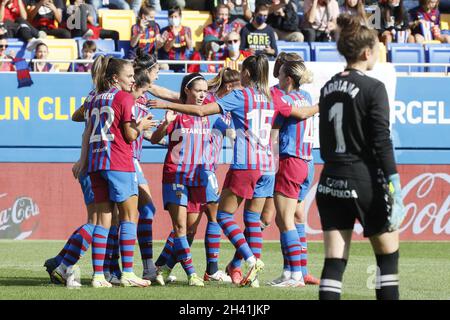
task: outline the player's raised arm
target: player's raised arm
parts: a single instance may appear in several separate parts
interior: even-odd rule
[[[84,105],[83,105],[77,109],[73,114],[72,117],[72,121],[77,122],[81,122],[85,121],[84,113],[85,111]]]
[[[209,104],[203,105],[201,109],[196,105],[189,105],[174,103],[167,102],[160,100],[151,100],[148,104],[149,107],[155,109],[166,109],[186,114],[190,115],[199,116],[203,117],[204,116],[216,114],[221,113],[221,109],[219,105],[215,102]]]

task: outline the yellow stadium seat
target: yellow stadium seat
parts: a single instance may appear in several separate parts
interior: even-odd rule
[[[77,42],[73,39],[49,39],[47,38],[42,40],[48,47],[49,52],[48,59],[68,60],[77,59],[78,57]],[[66,71],[69,67],[70,63],[53,63],[59,71]]]
[[[203,41],[203,28],[212,23],[212,18],[211,14],[207,11],[202,11],[184,10],[182,13],[182,25],[190,28],[192,32],[193,41],[197,49],[201,46],[201,42]]]
[[[131,40],[131,30],[132,26],[136,23],[136,18],[134,12],[131,10],[98,10],[98,13],[100,24],[103,29],[114,30],[118,31],[120,35],[119,38],[121,40]]]
[[[441,25],[441,30],[449,30],[450,22],[450,14],[442,14],[440,15]]]
[[[379,44],[380,49],[378,62],[381,63],[385,63],[387,60],[387,51],[385,46],[381,41]]]
[[[428,41],[423,41],[422,44],[438,44],[442,43],[438,40],[426,40]]]

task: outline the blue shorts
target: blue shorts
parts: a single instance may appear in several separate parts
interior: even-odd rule
[[[314,178],[314,162],[315,161],[311,160],[307,162],[308,168],[308,175],[301,186],[301,187],[298,199],[299,201],[303,201],[305,198],[313,182]]]
[[[138,185],[144,185],[148,184],[148,182],[145,177],[142,169],[139,162],[136,158],[133,158],[134,165],[137,176]]]
[[[163,183],[163,199],[164,209],[167,210],[168,203],[169,204],[173,204],[181,206],[186,206],[187,208],[188,200],[188,187],[180,184],[172,183]]]
[[[90,173],[90,176],[92,184],[92,189],[94,193],[94,197],[95,203],[100,203],[110,201],[119,203],[124,201],[134,195],[138,196],[138,184],[136,172],[127,172],[119,171],[104,170],[96,172]]]
[[[205,187],[206,199],[206,203],[217,202],[219,202],[220,195],[219,191],[219,187],[217,178],[214,172],[210,171],[203,171],[201,174],[202,183]]]
[[[273,197],[275,184],[275,174],[270,173],[272,174],[263,174],[259,179],[256,184],[254,191],[253,198],[264,198]]]
[[[88,174],[83,174],[79,176],[79,183],[80,183],[84,198],[84,201],[86,205],[90,205],[90,204],[94,203],[94,194],[92,190],[91,180]]]

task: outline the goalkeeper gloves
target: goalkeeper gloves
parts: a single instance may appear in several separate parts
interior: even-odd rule
[[[388,231],[390,232],[398,230],[406,215],[406,211],[405,210],[401,193],[400,177],[398,173],[391,175],[388,179],[388,183],[389,193],[393,201],[392,204],[390,216],[388,218]]]

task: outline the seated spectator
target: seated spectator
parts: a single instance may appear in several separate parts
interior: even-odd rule
[[[368,25],[366,14],[364,7],[364,0],[345,0],[343,4],[340,8],[340,14],[347,14],[357,16],[359,17],[362,25]]]
[[[204,40],[207,36],[213,36],[217,38],[223,42],[231,31],[235,29],[240,29],[239,25],[235,27],[227,22],[229,22],[229,11],[228,7],[220,3],[214,10],[213,19],[213,23],[205,27],[203,31],[203,36]],[[221,47],[218,53],[218,59],[222,60],[224,53],[224,47]]]
[[[411,24],[411,29],[417,43],[423,43],[424,41],[437,40],[443,43],[450,43],[450,36],[445,34],[441,34],[440,23],[440,13],[438,8],[439,0],[420,0],[420,6],[411,10],[411,20],[413,21]]]
[[[218,38],[212,35],[208,35],[203,39],[202,47],[200,51],[195,51],[190,58],[190,60],[203,61],[216,61],[223,60],[224,56],[223,54],[219,55],[219,51],[223,50],[223,44],[225,43]],[[207,64],[197,64],[193,65],[188,65],[188,73],[198,72],[205,73],[217,73],[221,67],[221,65]]]
[[[169,26],[161,30],[161,36],[163,44],[162,48],[159,52],[159,59],[164,60],[188,60],[189,57],[193,48],[193,42],[190,28],[181,25],[181,16],[182,16],[180,7],[176,7],[168,10],[169,22]],[[171,65],[170,69],[176,72],[184,72],[184,65]]]
[[[46,62],[38,62],[30,61],[29,66],[30,66],[30,70],[36,72],[53,72],[57,71],[53,64]],[[41,42],[36,46],[36,49],[34,59],[39,59],[43,60],[47,59],[48,55],[48,47],[45,43]]]
[[[56,23],[61,24],[62,22],[63,13],[65,6],[63,0],[26,0],[28,5],[28,19],[32,24],[36,28],[45,32],[49,35],[55,36],[57,38],[71,38],[71,33],[67,29],[61,28],[56,26]]]
[[[411,43],[415,42],[414,38],[411,34],[409,27],[409,19],[408,14],[406,10],[403,5],[403,0],[382,0],[379,4],[380,11],[381,15],[381,24],[379,32],[380,40],[387,46],[388,43],[393,42],[405,43],[406,42]]]
[[[134,59],[136,56],[136,51],[139,47],[146,53],[150,55],[156,54],[158,50],[162,47],[163,43],[161,39],[160,28],[159,24],[155,22],[155,17],[156,13],[155,8],[151,7],[143,6],[140,10],[137,19],[137,23],[132,26],[131,33],[131,39],[130,43],[131,47],[129,54],[129,59]]]
[[[241,40],[240,36],[237,32],[233,31],[228,36],[226,40],[226,53],[224,59],[225,60],[224,67],[228,67],[234,70],[240,71],[240,67],[239,62],[243,62],[247,57],[251,55],[250,52],[240,49]]]
[[[65,24],[67,29],[70,29],[72,37],[82,37],[86,39],[104,39],[109,38],[114,40],[116,49],[118,48],[119,32],[114,30],[107,30],[95,25],[96,15],[95,9],[90,5],[86,4],[84,0],[70,0],[70,4],[67,8],[66,13],[67,18]]]
[[[265,53],[269,58],[273,58],[277,56],[278,52],[276,41],[275,33],[272,27],[266,24],[269,11],[269,7],[263,4],[257,6],[254,15],[252,22],[246,25],[241,31],[241,50],[248,50],[254,54]]]
[[[268,18],[267,22],[275,31],[277,35],[279,40],[282,40],[294,42],[303,42],[304,38],[302,33],[298,30],[299,20],[295,6],[293,2],[289,0],[272,0],[272,4]]]
[[[18,38],[23,41],[32,44],[36,38],[46,38],[46,33],[42,31],[39,31],[30,24],[27,20],[27,14],[25,6],[22,0],[0,0],[0,24],[3,23],[4,27],[7,31],[6,36],[10,38]]]
[[[303,27],[301,30],[304,36],[306,42],[326,42],[333,41],[336,28],[336,23],[339,12],[339,6],[336,0],[304,0],[304,6],[305,18],[303,23]]]
[[[93,58],[97,49],[95,42],[91,40],[87,40],[83,43],[82,52],[82,57],[79,58],[79,60],[93,60]],[[68,72],[90,72],[92,68],[93,63],[74,63],[76,64],[71,64],[69,67]]]
[[[219,0],[219,3],[225,5],[229,8],[230,12],[230,22],[238,27],[237,31],[239,32],[247,23],[251,21],[252,17],[252,14],[255,10],[255,0]]]
[[[0,59],[14,59],[15,55],[14,51],[9,51],[7,54],[6,50],[8,47],[7,40],[5,34],[1,33],[3,32],[0,28]],[[6,62],[0,61],[0,72],[5,71],[14,71],[15,69],[14,64],[10,62]]]

